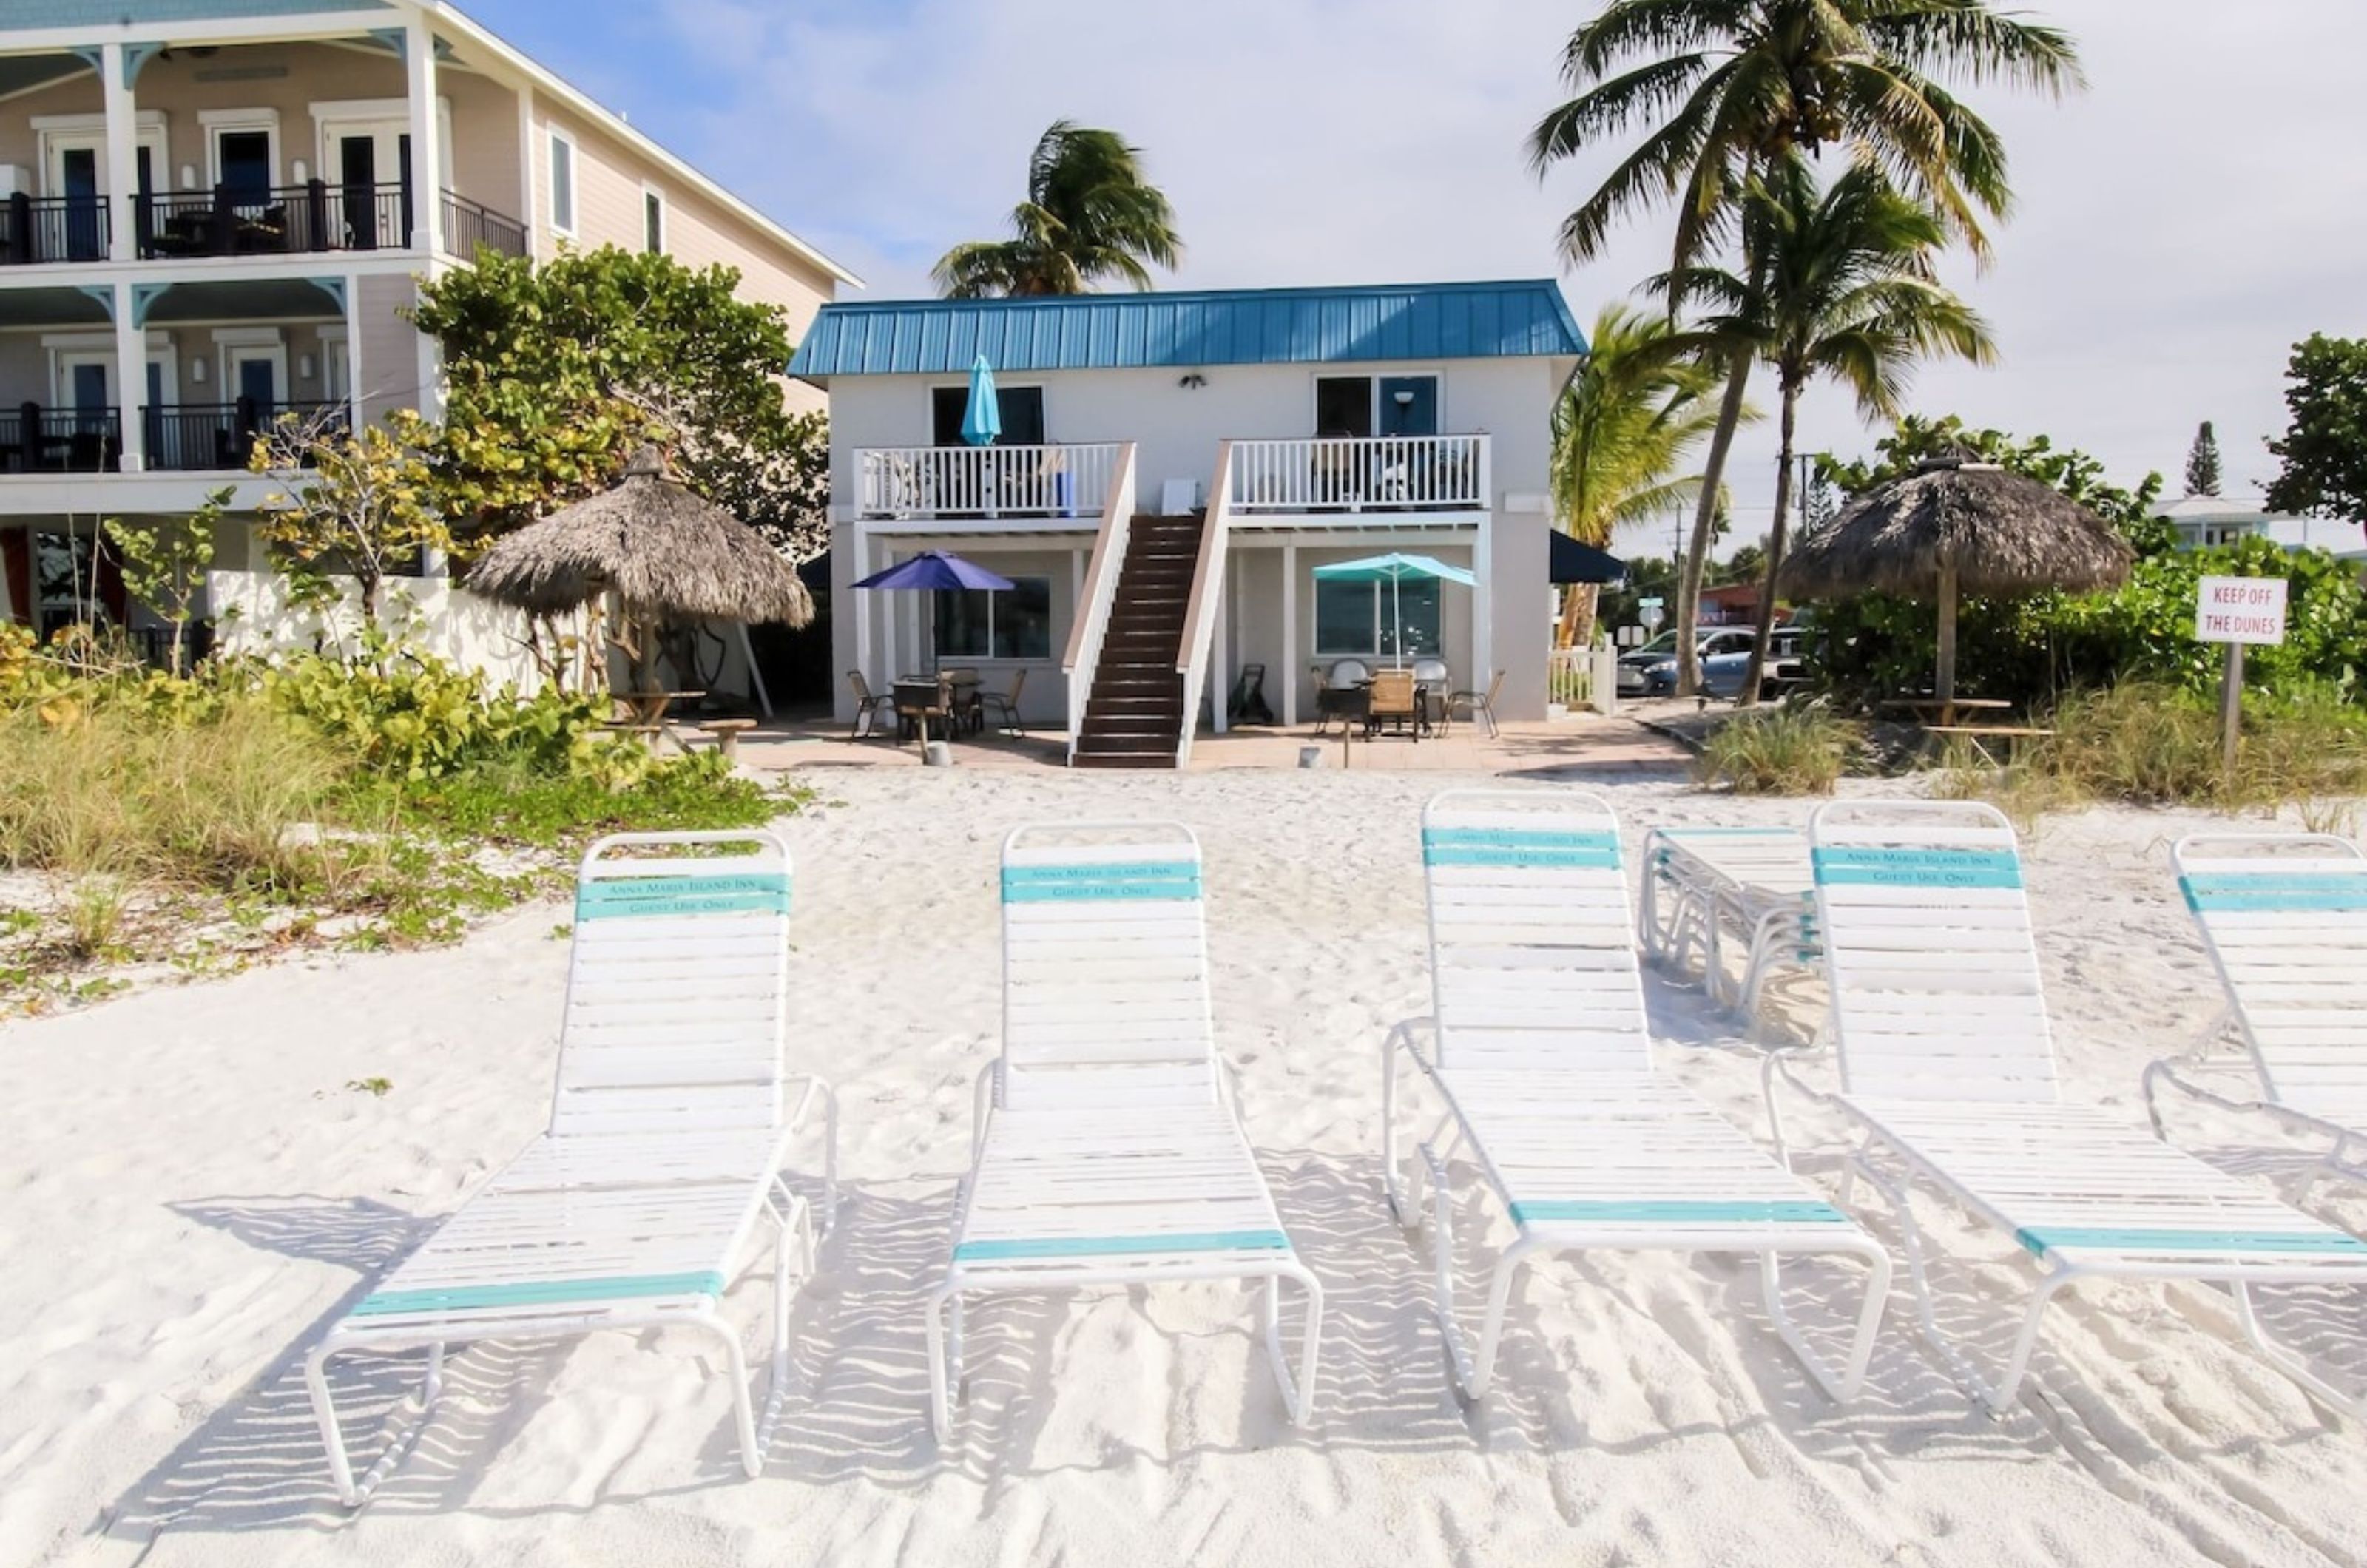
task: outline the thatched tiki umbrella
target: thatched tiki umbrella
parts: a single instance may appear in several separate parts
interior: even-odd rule
[[[794,570],[757,532],[673,479],[655,446],[644,446],[634,455],[616,486],[527,525],[498,541],[471,569],[465,586],[473,593],[537,615],[556,615],[615,595],[624,633],[614,638],[630,658],[636,695],[656,694],[655,637],[658,626],[671,620],[702,619],[806,626],[814,615],[811,598]]]
[[[2135,552],[2116,529],[2050,485],[1961,455],[1926,461],[1914,474],[1874,487],[1849,502],[1827,527],[1801,543],[1783,567],[1781,589],[1796,599],[1834,598],[1872,592],[1938,602],[1936,698],[1943,704],[1954,701],[1958,596],[2013,597],[2050,588],[2084,592],[2118,585],[2127,578]]]

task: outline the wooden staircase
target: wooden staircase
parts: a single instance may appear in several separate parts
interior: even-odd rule
[[[1203,536],[1204,514],[1184,516],[1138,514],[1129,523],[1127,547],[1073,757],[1073,766],[1107,768],[1172,768],[1184,722],[1184,681],[1176,666]]]

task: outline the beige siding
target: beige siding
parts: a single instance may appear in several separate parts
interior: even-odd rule
[[[534,164],[535,220],[544,254],[564,242],[587,250],[608,244],[637,251],[644,246],[644,191],[654,186],[666,202],[666,249],[685,265],[702,267],[719,263],[739,270],[741,297],[782,307],[794,340],[803,337],[821,305],[834,297],[834,279],[824,270],[793,255],[725,206],[689,189],[646,157],[591,123],[537,99]],[[551,228],[549,138],[553,126],[572,139],[576,148],[576,228],[572,237],[560,235]],[[785,395],[794,410],[818,412],[827,404],[820,390],[802,383],[785,383]]]
[[[160,186],[173,190],[209,188],[208,133],[198,116],[208,110],[268,109],[277,112],[278,154],[274,184],[295,184],[300,163],[308,177],[334,178],[311,107],[313,103],[405,99],[408,80],[402,62],[381,51],[324,42],[226,47],[205,57],[183,51],[148,62],[134,85],[135,109],[164,114],[167,152]],[[438,73],[438,95],[450,108],[452,188],[496,211],[515,217],[521,210],[516,94],[487,79],[447,63]],[[96,76],[86,74],[0,104],[0,162],[28,169],[37,186],[45,179],[33,118],[55,114],[96,115],[104,111]],[[386,168],[379,177],[391,183],[397,171]]]
[[[419,333],[397,313],[415,302],[416,286],[408,276],[358,278],[352,353],[363,419],[379,420],[396,409],[419,407]]]
[[[25,331],[0,333],[0,411],[13,410],[27,400],[48,404],[52,399],[47,355],[41,347],[40,333]]]

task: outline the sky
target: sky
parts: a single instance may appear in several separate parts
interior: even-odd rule
[[[1558,51],[1592,0],[462,0],[470,14],[865,278],[873,299],[927,294],[930,264],[954,242],[1002,235],[1036,138],[1059,117],[1121,131],[1172,202],[1186,251],[1172,286],[1213,288],[1556,276],[1581,323],[1666,264],[1671,220],[1655,211],[1627,223],[1600,259],[1572,269],[1557,252],[1558,220],[1590,192],[1617,148],[1534,175],[1523,154],[1528,130],[1560,96]],[[1994,368],[1932,363],[1919,372],[1909,407],[2090,451],[2124,483],[2160,470],[2174,497],[2198,422],[2216,423],[2229,495],[2255,493],[2277,470],[2265,443],[2284,427],[2283,369],[2293,344],[2313,332],[2367,333],[2367,111],[2355,65],[2367,52],[2367,3],[2343,0],[2054,0],[2042,13],[2076,35],[2090,86],[2059,103],[1983,85],[1964,91],[2006,138],[2018,200],[1985,271],[1952,257],[1947,277],[1988,319],[2001,353]],[[1777,452],[1771,420],[1739,438],[1729,474],[1738,544],[1766,531]],[[1827,390],[1803,400],[1801,448],[1861,456],[1877,437],[1846,396]],[[1666,549],[1668,529],[1621,547]]]

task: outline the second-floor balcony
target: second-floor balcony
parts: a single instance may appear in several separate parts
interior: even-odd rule
[[[137,254],[145,259],[411,250],[416,243],[410,190],[403,183],[337,184],[316,179],[297,186],[141,194],[117,207],[103,197],[34,197],[18,192],[0,202],[0,265],[108,260],[115,221],[129,221]],[[521,222],[447,189],[440,192],[444,250],[471,258],[481,245],[511,256],[527,254],[527,230]]]
[[[145,409],[140,423],[147,470],[168,472],[240,472],[247,469],[255,439],[280,420],[291,420],[301,429],[330,438],[350,428],[350,409],[343,402],[294,402],[269,404],[245,399],[219,404],[167,404]],[[0,410],[0,474],[47,475],[120,472],[125,447],[122,411],[118,408],[47,409],[28,403]]]
[[[122,450],[120,412],[114,407],[60,410],[28,403],[0,410],[0,474],[58,474],[114,472],[119,468]]]
[[[872,519],[1098,519],[1102,514],[1116,467],[1117,443],[967,446],[859,449],[856,454],[859,514]]]
[[[250,398],[226,403],[170,405],[145,410],[146,461],[151,471],[245,470],[256,438],[280,421],[291,421],[299,429],[331,437],[349,429],[349,406],[341,402],[304,402],[265,404]]]
[[[1236,440],[1233,444],[1229,508],[1238,514],[1483,511],[1489,507],[1490,445],[1486,434]]]

